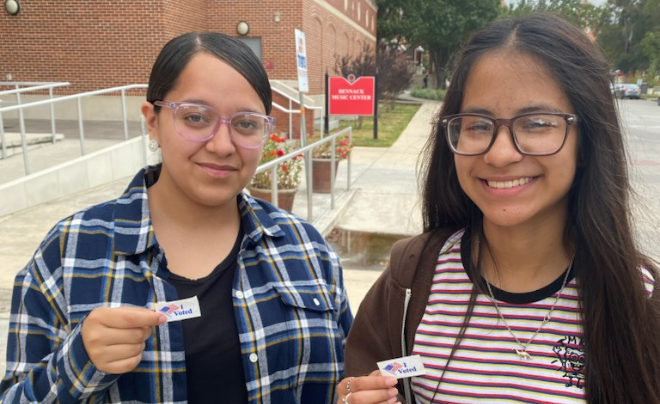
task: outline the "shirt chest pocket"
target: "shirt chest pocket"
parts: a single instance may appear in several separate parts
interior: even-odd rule
[[[339,315],[326,285],[316,284],[309,288],[296,289],[294,293],[284,287],[276,286],[285,315],[288,319],[286,329],[287,338],[296,348],[291,352],[299,352],[302,356],[298,358],[291,357],[300,364],[304,361],[303,356],[309,355],[309,363],[326,363],[333,356],[336,349],[341,349],[342,337],[338,325],[338,319]]]
[[[299,286],[289,287],[282,285],[275,285],[274,288],[280,299],[284,309],[290,311],[292,315],[305,319],[322,318],[328,316],[333,318],[336,307],[326,284],[316,283],[308,286]]]

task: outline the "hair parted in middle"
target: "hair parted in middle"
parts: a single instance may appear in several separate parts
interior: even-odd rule
[[[180,75],[194,55],[201,52],[209,53],[233,68],[247,80],[257,93],[264,105],[266,114],[270,113],[272,106],[272,93],[270,83],[266,72],[260,60],[248,46],[236,38],[217,32],[191,32],[181,35],[169,41],[161,50],[153,66],[150,76],[147,94],[147,102],[162,101],[168,92],[175,86]],[[153,108],[158,111],[160,107]]]

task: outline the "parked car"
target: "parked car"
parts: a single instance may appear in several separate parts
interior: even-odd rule
[[[622,99],[626,98],[633,99],[641,99],[641,88],[636,84],[628,83],[626,84],[621,84],[615,87],[615,97]]]

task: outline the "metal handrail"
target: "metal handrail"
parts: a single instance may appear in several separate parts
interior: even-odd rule
[[[288,109],[272,101],[273,106],[283,112],[289,114],[289,129],[288,133],[291,134],[293,133],[293,125],[292,114],[295,113],[300,114],[302,110],[298,109],[293,109],[292,101],[300,105],[300,100],[297,100],[285,92],[281,90],[271,86],[272,91],[281,95],[287,99],[289,103]],[[323,108],[319,106],[305,106],[306,109],[315,110],[322,110]]]
[[[0,86],[4,86],[15,85],[16,88],[12,90],[6,90],[0,91],[0,96],[17,94],[20,93],[37,91],[59,87],[69,86],[71,84],[68,82],[60,82],[44,83],[22,82],[0,82]],[[30,84],[30,87],[17,87],[22,84]]]
[[[97,95],[117,92],[121,92],[122,111],[124,126],[124,136],[127,141],[128,137],[128,132],[126,100],[126,90],[139,89],[147,89],[147,84],[134,84],[128,85],[64,96],[22,104],[4,107],[0,107],[0,135],[2,143],[3,158],[6,158],[4,131],[2,119],[2,113],[18,110],[19,114],[19,121],[24,163],[24,167],[26,175],[30,174],[30,169],[27,148],[27,142],[23,109],[46,105],[50,105],[52,110],[53,104],[64,101],[77,100],[78,123],[79,127],[80,139],[81,155],[85,155],[84,130],[82,115],[82,98]]]
[[[48,89],[49,93],[49,99],[53,100],[53,88],[67,86],[71,84],[68,82],[53,82],[49,83],[37,82],[0,82],[0,86],[14,86],[15,90],[8,90],[0,91],[0,96],[9,95],[15,95],[17,104],[21,105],[21,93],[38,91]],[[7,159],[7,153],[6,142],[2,117],[2,113],[0,111],[0,141],[2,144],[2,159]],[[55,133],[56,135],[54,105],[50,104],[50,111],[51,129],[52,137],[52,141],[54,144],[56,140]],[[21,88],[20,85],[24,85],[29,86]]]
[[[292,159],[304,154],[307,194],[307,203],[308,209],[307,222],[313,221],[312,180],[312,172],[311,155],[312,149],[326,142],[331,142],[331,150],[336,150],[336,138],[348,133],[350,144],[352,141],[352,127],[348,127],[325,137],[315,142],[301,147],[289,153],[260,165],[258,167],[255,173],[260,173],[271,169],[271,179],[277,178],[277,169],[278,165]],[[277,181],[271,180],[271,198],[273,205],[277,206],[278,202],[278,188]],[[351,167],[351,154],[349,153],[347,159],[347,176],[346,189],[350,191]],[[331,209],[335,209],[335,194],[334,179],[330,183]],[[331,153],[331,179],[335,178],[336,157],[335,153]]]

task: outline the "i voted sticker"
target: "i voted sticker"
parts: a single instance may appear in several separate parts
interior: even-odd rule
[[[420,355],[415,355],[377,362],[377,364],[383,376],[395,376],[397,379],[411,377],[426,374],[426,371],[421,359]]]
[[[178,321],[192,318],[201,317],[201,312],[198,300],[196,296],[190,298],[167,302],[160,302],[155,304],[155,310],[166,315],[168,322],[173,321]]]

